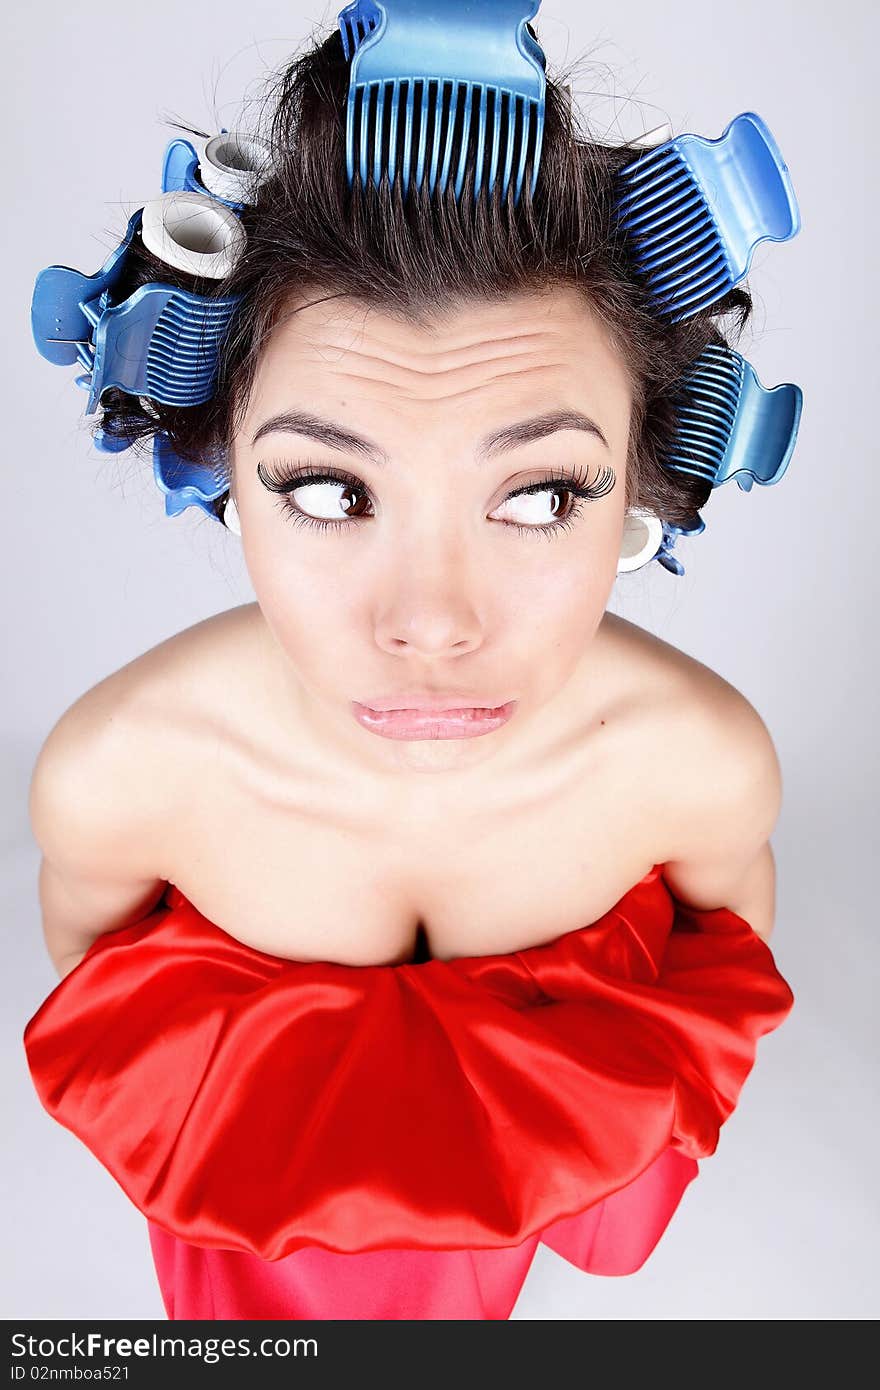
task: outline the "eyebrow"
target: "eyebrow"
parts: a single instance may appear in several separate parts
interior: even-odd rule
[[[389,463],[389,455],[376,444],[361,435],[313,413],[301,411],[287,411],[271,416],[258,427],[251,441],[252,447],[263,437],[276,432],[303,434],[335,450],[353,453],[381,467]],[[477,448],[477,458],[486,459],[518,446],[566,429],[579,430],[598,438],[605,448],[609,447],[605,436],[595,421],[578,410],[556,409],[507,425],[484,436]]]

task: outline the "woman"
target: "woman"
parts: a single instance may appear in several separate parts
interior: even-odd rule
[[[775,916],[771,835],[781,803],[778,761],[761,717],[735,689],[700,663],[604,610],[643,512],[686,531],[712,486],[664,466],[676,425],[676,384],[733,312],[743,324],[751,302],[741,287],[681,324],[658,319],[615,231],[615,175],[636,153],[580,140],[565,91],[548,80],[539,181],[518,201],[472,197],[473,159],[460,197],[347,182],[344,119],[350,65],[338,31],[287,69],[269,107],[267,170],[240,212],[248,246],[215,292],[239,297],[213,397],[183,408],[111,387],[101,395],[103,438],[124,443],[159,434],[176,459],[206,463],[225,481],[208,504],[240,537],[257,601],[199,624],[146,653],[81,697],[49,734],[32,777],[31,819],[43,856],[39,887],[47,945],[62,981],[26,1027],[27,1058],[44,1106],[85,1141],[144,1212],[170,1318],[508,1318],[540,1238],[587,1272],[624,1275],[645,1262],[739,1097],[760,1036],[784,1020],[793,999],[767,945]],[[137,244],[118,295],[157,280],[205,289]]]

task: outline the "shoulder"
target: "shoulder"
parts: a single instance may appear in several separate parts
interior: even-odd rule
[[[772,737],[761,715],[741,691],[705,665],[688,658],[684,664],[676,663],[671,691],[675,708],[665,710],[665,723],[670,732],[662,783],[669,800],[669,812],[662,817],[664,879],[675,896],[685,903],[704,910],[726,907],[745,919],[757,935],[768,941],[775,922],[775,861],[769,841],[781,811],[783,787],[780,763]]]
[[[185,731],[197,715],[198,691],[191,674],[199,668],[200,651],[208,657],[215,643],[217,620],[208,619],[156,645],[83,693],[57,720],[41,747],[31,774],[28,811],[33,834],[45,857],[61,869],[68,865],[78,872],[107,872],[112,864],[122,876],[158,874],[165,861],[164,838],[185,788],[188,742]]]
[[[110,679],[87,691],[56,721],[39,752],[30,779],[28,811],[33,834],[43,854],[59,871],[95,874],[106,868],[109,859],[130,870],[133,838],[129,814],[139,799],[140,780],[134,773],[136,739],[117,685]],[[121,805],[120,787],[125,787],[126,806]]]
[[[670,852],[692,842],[696,835],[726,837],[749,828],[754,839],[767,839],[778,817],[782,795],[781,771],[773,740],[761,715],[740,690],[702,662],[652,634],[611,614],[613,620],[608,632],[610,657],[619,666],[615,643],[626,656],[627,675],[624,689],[629,691],[629,701],[640,705],[645,738],[639,745],[643,757],[651,756],[673,813],[675,801],[684,814],[670,819]]]
[[[654,862],[662,863],[667,884],[679,899],[699,908],[729,907],[746,917],[760,936],[768,937],[773,924],[775,883],[774,862],[769,840],[780,814],[783,790],[780,763],[770,732],[758,711],[740,690],[706,665],[630,623],[612,628],[613,639],[625,643],[630,685],[643,692],[638,747],[654,831]]]
[[[62,871],[98,874],[114,864],[122,875],[144,867],[141,858],[149,820],[156,814],[156,782],[143,776],[144,742],[137,720],[130,673],[115,672],[84,693],[58,718],[41,747],[31,774],[28,809],[32,831],[46,859]]]
[[[742,692],[713,671],[698,662],[682,684],[680,706],[673,720],[675,762],[674,781],[689,817],[682,825],[681,843],[670,848],[707,857],[737,856],[749,858],[767,842],[779,816],[782,798],[782,774],[776,748],[763,718]]]

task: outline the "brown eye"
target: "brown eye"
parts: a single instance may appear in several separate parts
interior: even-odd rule
[[[261,461],[257,468],[257,475],[268,490],[279,495],[282,512],[296,523],[313,526],[321,530],[350,528],[367,514],[364,509],[369,503],[368,493],[359,480],[352,475],[313,464],[303,465],[291,471],[289,464],[279,460],[274,470]]]
[[[321,481],[311,481],[286,489],[287,496],[298,510],[313,519],[334,522],[349,517],[360,518],[363,514],[367,499],[362,489],[340,480],[325,479]]]
[[[529,493],[514,494],[501,505],[505,509],[511,509],[503,519],[523,525],[541,527],[569,519],[578,512],[578,506],[573,489],[560,484],[544,485],[540,490]]]

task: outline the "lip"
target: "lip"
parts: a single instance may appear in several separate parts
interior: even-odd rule
[[[502,727],[511,717],[518,702],[514,700],[492,709],[486,707],[428,708],[394,708],[381,710],[353,701],[352,706],[354,716],[361,726],[382,737],[399,740],[458,739],[478,737]]]

